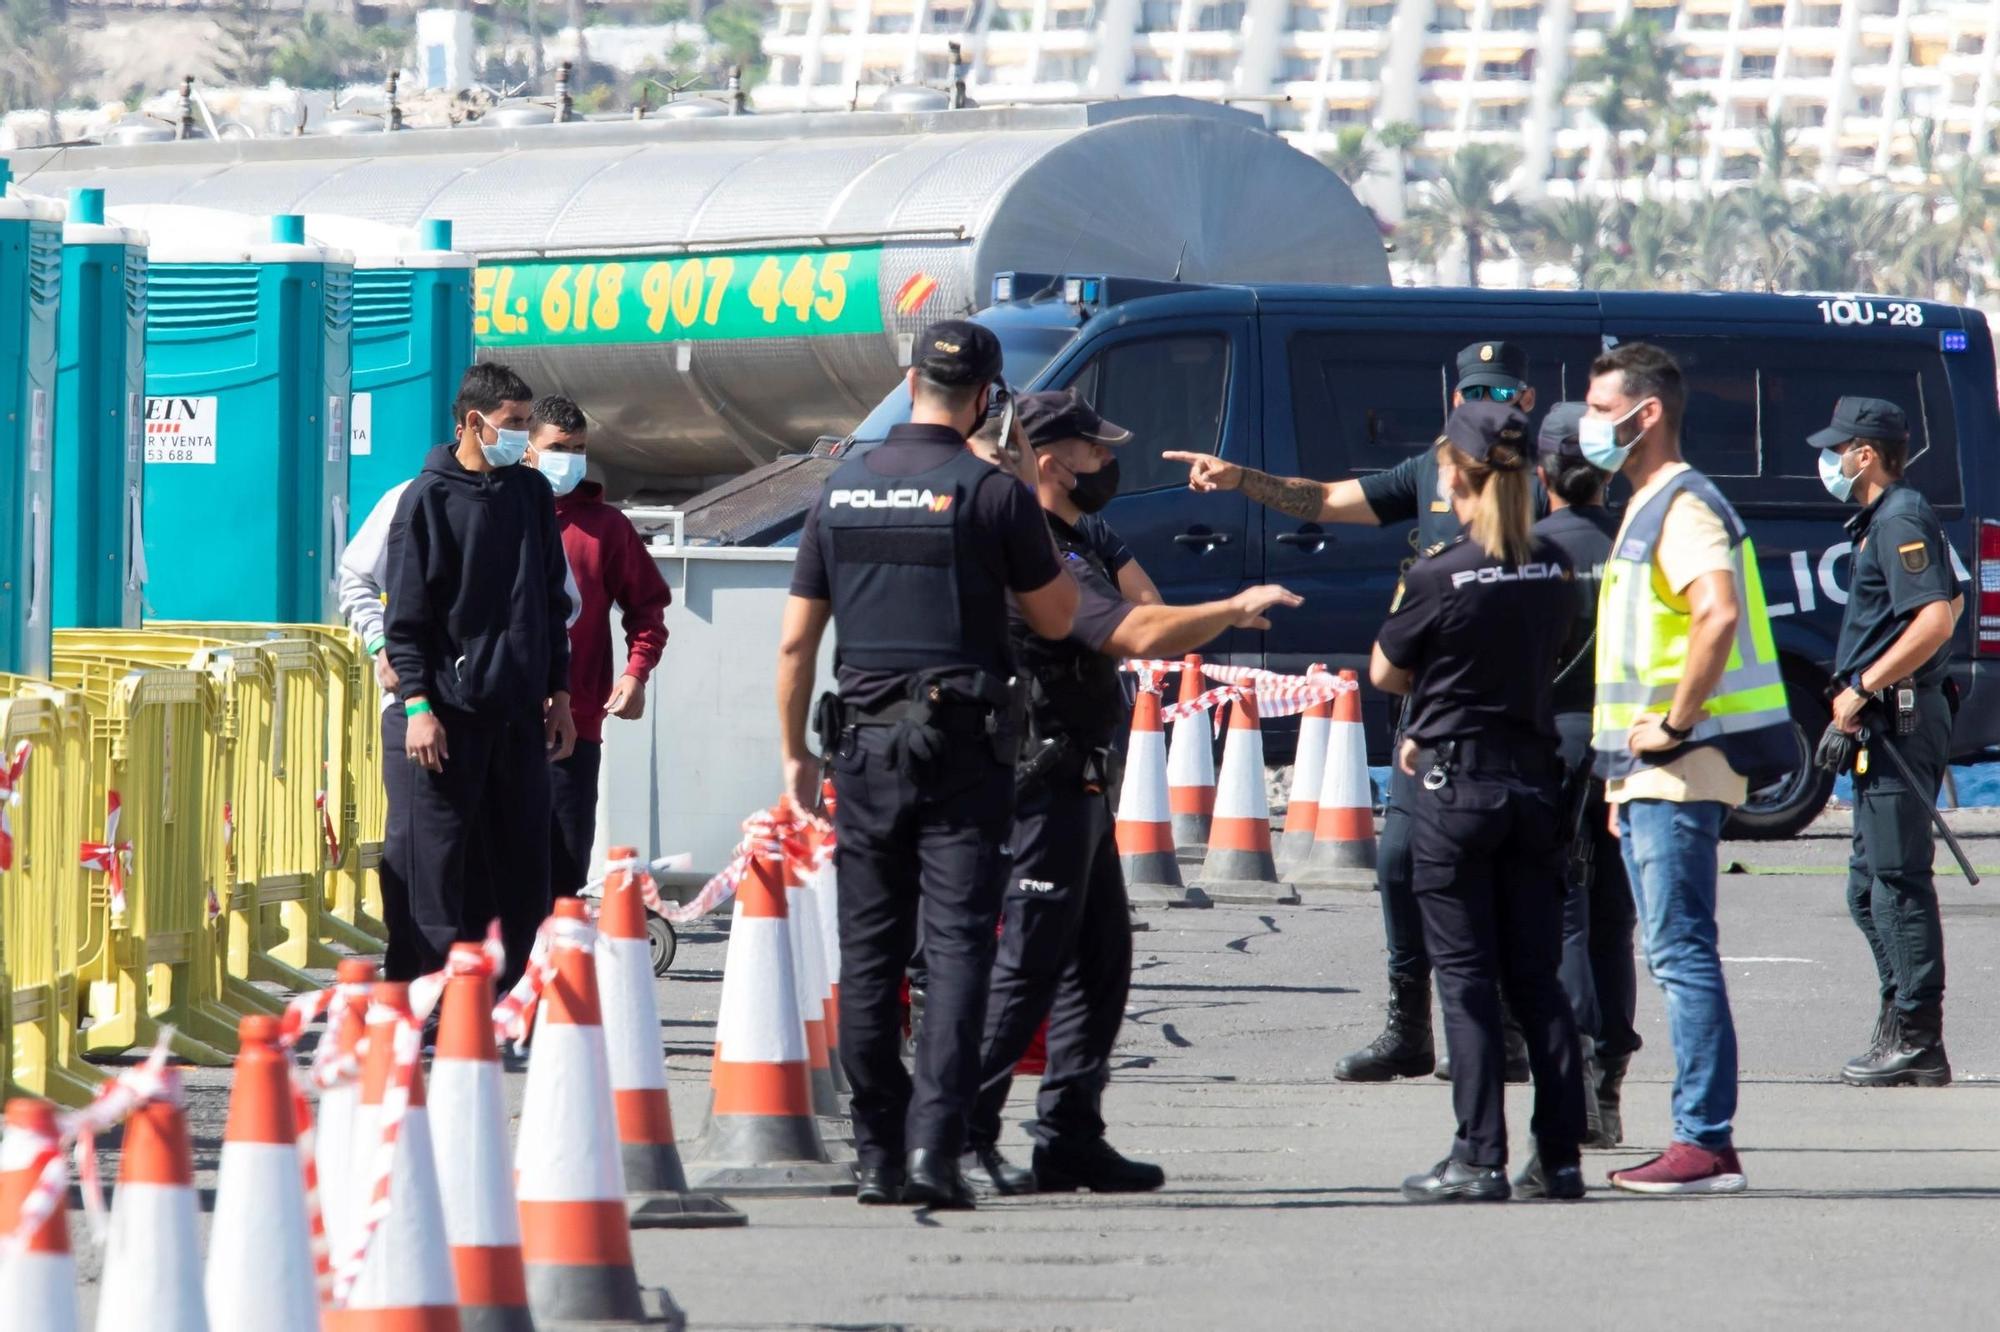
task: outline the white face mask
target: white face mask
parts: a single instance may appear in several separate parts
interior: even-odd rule
[[[1819,475],[1825,488],[1836,500],[1844,502],[1849,499],[1857,478],[1846,473],[1843,468],[1843,456],[1831,450],[1821,450],[1818,462]]]
[[[1637,442],[1637,437],[1621,446],[1617,437],[1618,428],[1636,416],[1649,398],[1636,404],[1621,417],[1614,419],[1586,416],[1578,422],[1579,444],[1586,459],[1595,467],[1613,473],[1620,471]]]
[[[580,453],[542,452],[538,457],[537,467],[548,481],[557,497],[568,495],[584,480],[587,468],[586,456]]]
[[[487,463],[495,468],[516,465],[525,457],[530,437],[527,430],[505,429],[494,426],[482,416],[482,423],[495,430],[496,440],[491,444],[480,442],[481,452]]]

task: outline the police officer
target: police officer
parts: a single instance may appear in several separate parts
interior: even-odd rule
[[[1941,1034],[1945,965],[1941,920],[1932,871],[1933,839],[1930,815],[1949,754],[1953,709],[1946,697],[1952,636],[1964,603],[1941,522],[1929,502],[1903,478],[1909,452],[1906,414],[1892,402],[1866,397],[1842,397],[1827,428],[1813,435],[1822,481],[1835,498],[1863,506],[1846,525],[1854,546],[1852,582],[1836,649],[1833,729],[1860,739],[1853,768],[1855,803],[1848,903],[1876,962],[1881,1006],[1872,1047],[1842,1068],[1842,1080],[1857,1086],[1946,1085],[1952,1077]],[[1916,778],[1914,790],[1894,764],[1877,751],[1892,744]]]
[[[1420,917],[1411,893],[1408,812],[1416,787],[1410,779],[1393,771],[1378,844],[1376,867],[1387,949],[1390,989],[1386,1028],[1368,1045],[1344,1057],[1334,1069],[1338,1080],[1371,1082],[1449,1072],[1436,1059],[1431,1023],[1430,970]],[[1453,506],[1441,487],[1438,459],[1430,448],[1392,468],[1355,479],[1325,482],[1302,478],[1279,478],[1202,454],[1166,453],[1165,458],[1190,464],[1189,488],[1199,491],[1240,489],[1248,498],[1303,521],[1377,526],[1416,521],[1413,544],[1418,551],[1455,540],[1462,528]],[[1522,347],[1502,341],[1481,341],[1459,351],[1453,409],[1466,402],[1492,402],[1532,415],[1536,392],[1527,382],[1528,358]],[[1526,1053],[1509,1024],[1509,1080],[1528,1080]]]
[[[913,412],[878,447],[837,467],[805,524],[784,619],[777,674],[783,757],[790,797],[807,807],[816,802],[820,764],[806,746],[806,725],[817,654],[829,617],[837,622],[837,695],[821,700],[817,727],[837,791],[842,1057],[851,1083],[861,1203],[972,1207],[958,1168],[968,1112],[979,1081],[979,1049],[1012,811],[1016,725],[1005,599],[1011,591],[1031,629],[1057,639],[1069,632],[1078,592],[1059,561],[1035,498],[1025,485],[965,449],[966,438],[988,411],[1002,367],[998,340],[980,325],[951,319],[929,327],[915,344],[908,382]],[[901,1059],[899,993],[920,920],[930,974],[929,1009],[915,1052],[914,1084]]]
[[[1636,983],[1633,943],[1636,914],[1619,847],[1607,828],[1603,781],[1593,774],[1590,740],[1594,687],[1593,657],[1599,586],[1619,520],[1604,504],[1608,475],[1585,460],[1578,437],[1583,403],[1561,403],[1550,408],[1539,430],[1539,477],[1552,511],[1533,530],[1561,548],[1575,576],[1576,608],[1555,669],[1553,704],[1564,772],[1563,835],[1569,842],[1565,898],[1561,979],[1575,1015],[1581,1039],[1589,1147],[1612,1148],[1622,1140],[1621,1085],[1631,1056],[1643,1043],[1634,1027]]]
[[[1417,785],[1409,810],[1413,888],[1442,1003],[1458,1127],[1450,1156],[1403,1183],[1404,1197],[1417,1202],[1502,1201],[1508,1197],[1501,986],[1522,1023],[1535,1085],[1535,1155],[1514,1186],[1527,1197],[1578,1198],[1585,1191],[1578,1162],[1585,1121],[1575,1022],[1557,975],[1561,943],[1563,843],[1557,829],[1562,777],[1551,701],[1558,654],[1575,616],[1573,573],[1558,545],[1533,533],[1532,440],[1526,416],[1505,403],[1472,402],[1455,409],[1437,446],[1441,485],[1466,531],[1452,545],[1430,548],[1410,569],[1371,654],[1370,681],[1409,700],[1394,766]]]
[[[1114,451],[1131,433],[1104,420],[1073,390],[1027,394],[1019,401],[1019,420],[1038,467],[1038,494],[1058,547],[1080,590],[1080,601],[1070,633],[1051,637],[1016,615],[1011,629],[1015,655],[1029,686],[1026,740],[1016,776],[1017,808],[1010,844],[1014,854],[987,1014],[979,1097],[971,1118],[965,1172],[980,1189],[1005,1194],[1045,1191],[1139,1192],[1160,1188],[1165,1176],[1157,1165],[1128,1160],[1107,1143],[1101,1105],[1131,978],[1129,908],[1116,844],[1113,805],[1122,765],[1117,745],[1129,726],[1118,659],[1176,657],[1199,648],[1230,628],[1264,629],[1266,610],[1301,600],[1281,587],[1253,587],[1228,599],[1190,607],[1138,604],[1121,589],[1120,540],[1096,515],[1118,491],[1119,469]],[[996,1146],[1013,1073],[1044,1016],[1049,1019],[1046,1068],[1039,1089],[1031,1173],[1007,1162]]]

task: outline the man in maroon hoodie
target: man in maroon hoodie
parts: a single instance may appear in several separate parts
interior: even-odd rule
[[[602,486],[584,480],[587,421],[570,398],[550,395],[534,403],[526,462],[546,476],[553,490],[561,539],[581,596],[581,612],[570,628],[570,683],[577,742],[572,756],[551,765],[553,823],[551,888],[557,896],[576,893],[587,881],[594,837],[603,726],[606,713],[633,721],[643,716],[646,681],[658,662],[667,638],[662,616],[672,597],[641,537],[622,513],[604,502]],[[622,613],[626,650],[621,673],[614,679],[610,610],[615,604]]]

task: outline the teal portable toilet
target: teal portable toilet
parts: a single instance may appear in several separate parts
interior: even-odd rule
[[[349,463],[350,535],[360,527],[384,493],[417,475],[429,450],[451,437],[451,407],[463,374],[473,361],[473,255],[453,251],[450,220],[424,220],[413,230],[338,215],[307,216],[307,239],[355,255],[353,354]]]
[[[243,230],[250,220],[215,210],[160,206],[112,211],[114,221],[144,227],[150,238],[146,301],[146,421],[143,506],[148,614],[166,620],[337,622],[338,561],[348,535],[347,470],[352,284],[351,255],[306,241],[302,215],[273,216],[265,240]]]
[[[141,538],[145,412],[145,328],[146,236],[142,231],[106,224],[102,189],[73,189],[62,234],[63,294],[60,323],[54,479],[53,569],[54,625],[60,628],[139,628],[143,614],[144,552]]]
[[[61,206],[8,189],[11,173],[0,159],[0,672],[47,677],[50,671],[53,588],[50,568],[59,311],[63,272]]]

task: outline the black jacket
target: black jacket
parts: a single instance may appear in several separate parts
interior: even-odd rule
[[[550,486],[537,470],[517,465],[477,474],[464,469],[449,446],[439,446],[401,499],[388,537],[385,632],[388,657],[399,678],[398,697],[407,700],[421,693],[447,709],[500,718],[533,708],[568,686],[566,566]]]

